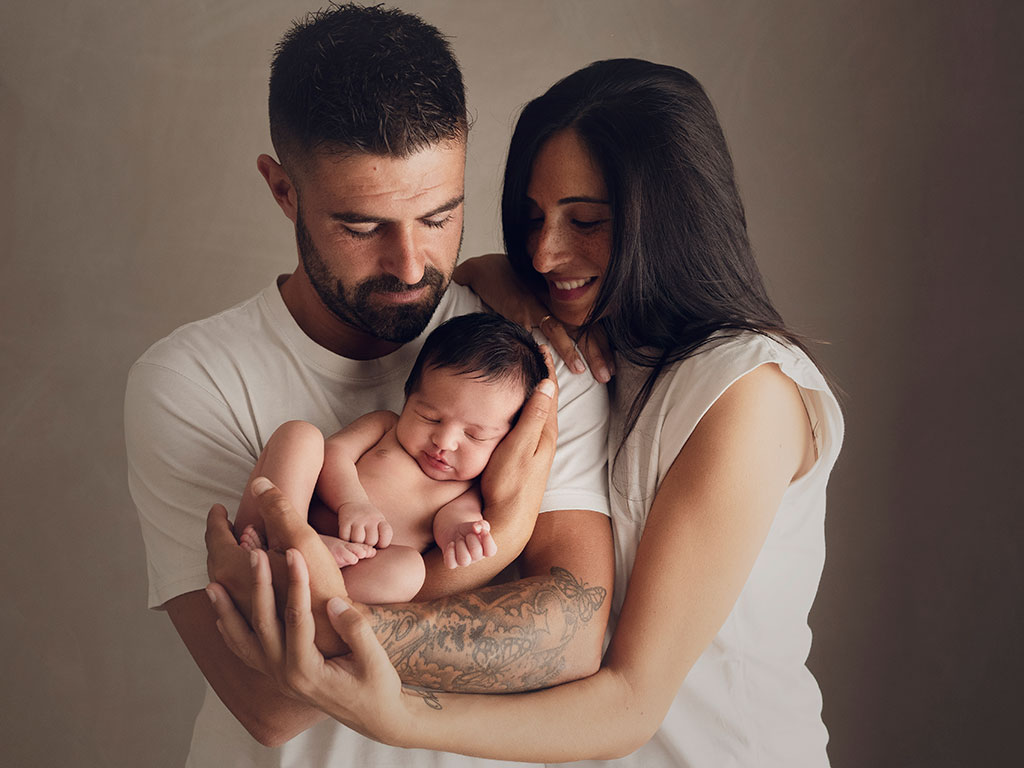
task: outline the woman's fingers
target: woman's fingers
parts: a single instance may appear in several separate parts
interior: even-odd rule
[[[607,383],[614,374],[614,366],[613,357],[604,334],[598,326],[574,338],[566,327],[555,317],[548,315],[543,318],[540,324],[541,329],[552,345],[556,349],[572,372],[578,374],[583,373],[588,367],[595,379],[601,383]]]
[[[386,652],[380,644],[367,619],[342,598],[332,598],[327,604],[327,612],[332,627],[351,649],[350,657],[340,657],[334,661],[339,663],[344,662],[347,667],[355,666],[353,673],[357,675],[371,671],[384,675],[397,681],[397,675]]]
[[[268,662],[272,666],[277,666],[284,654],[284,641],[278,619],[271,570],[267,553],[261,549],[250,553],[250,563],[252,571],[251,622],[253,631],[259,641]]]
[[[575,341],[569,334],[565,326],[556,318],[549,314],[542,318],[539,324],[541,330],[572,372],[578,374],[583,373],[586,369],[580,354],[576,347]]]
[[[614,374],[614,361],[605,336],[599,327],[595,327],[577,338],[577,347],[586,361],[595,379],[602,383],[607,383]]]
[[[314,644],[316,630],[311,608],[309,573],[304,559],[298,550],[291,549],[287,551],[288,574],[288,596],[284,615],[286,632],[286,671],[289,684],[300,693],[311,693],[322,674],[323,657]]]
[[[205,589],[217,616],[216,625],[227,647],[246,665],[265,674],[269,671],[265,655],[258,639],[237,609],[226,591],[220,584],[212,583]]]

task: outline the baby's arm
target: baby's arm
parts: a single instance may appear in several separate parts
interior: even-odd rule
[[[442,553],[445,564],[450,569],[460,566],[466,566],[483,558],[493,556],[497,551],[497,547],[491,535],[489,523],[482,516],[482,499],[478,485],[476,483],[461,495],[441,508],[436,514],[433,521],[433,529],[435,541]]]
[[[398,416],[390,411],[376,411],[364,415],[328,438],[325,443],[323,467],[316,485],[316,494],[338,517],[339,537],[350,542],[363,543],[380,548],[389,547],[392,537],[392,528],[383,515],[370,501],[358,477],[356,463],[362,455],[375,446],[388,430],[395,426]]]

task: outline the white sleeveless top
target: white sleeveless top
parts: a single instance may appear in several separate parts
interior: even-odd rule
[[[725,623],[687,675],[660,729],[646,745],[628,757],[607,764],[619,766],[713,768],[777,766],[787,768],[827,766],[827,731],[821,719],[821,692],[805,664],[811,640],[807,619],[818,585],[825,555],[824,526],[826,482],[840,449],[844,427],[841,410],[819,371],[802,351],[757,334],[744,333],[668,368],[659,380],[616,464],[614,460],[628,411],[648,371],[621,364],[616,377],[609,440],[610,487],[616,556],[616,576],[611,621],[613,627],[620,612],[639,541],[657,488],[700,419],[733,382],[762,364],[775,363],[798,385],[812,425],[818,456],[811,470],[788,487],[751,574]],[[590,761],[572,765],[605,765]]]

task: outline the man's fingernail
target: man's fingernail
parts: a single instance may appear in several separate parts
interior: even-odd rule
[[[595,376],[598,381],[602,383],[606,383],[610,380],[611,376],[609,370],[604,366],[600,366],[596,369]]]
[[[331,614],[336,616],[339,615],[350,608],[350,605],[340,598],[334,597],[329,600],[327,604],[327,609]]]
[[[286,551],[286,561],[289,566],[293,565],[294,561],[294,552],[291,548]]]
[[[258,496],[261,495],[268,490],[273,487],[272,483],[265,477],[257,477],[252,483],[251,487],[254,494]]]
[[[256,550],[250,552],[250,565],[253,569],[257,567],[259,562],[259,557]]]
[[[213,590],[208,587],[205,591],[211,603],[211,604],[215,604],[217,599],[216,594]]]
[[[553,397],[555,389],[554,383],[548,379],[544,379],[538,384],[537,389],[539,391],[543,394],[549,397]]]

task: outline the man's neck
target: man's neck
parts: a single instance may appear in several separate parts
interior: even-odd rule
[[[317,344],[340,356],[357,360],[367,360],[382,357],[398,349],[402,344],[382,340],[367,334],[343,322],[325,307],[303,271],[299,268],[278,285],[281,295],[288,310],[302,331]]]

